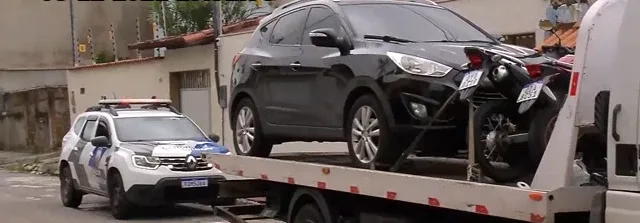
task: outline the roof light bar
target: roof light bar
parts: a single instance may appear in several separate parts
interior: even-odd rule
[[[110,105],[129,104],[172,104],[172,101],[168,99],[102,99],[104,100],[99,100],[98,104],[103,105]]]

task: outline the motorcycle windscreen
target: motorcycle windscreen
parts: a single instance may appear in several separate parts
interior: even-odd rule
[[[460,85],[459,84],[458,90],[460,93],[460,100],[467,100],[472,97],[474,93],[480,85],[481,80],[487,77],[489,73],[490,73],[488,69],[478,69],[476,70],[471,70],[466,72]]]

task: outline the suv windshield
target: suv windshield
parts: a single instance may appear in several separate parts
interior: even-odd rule
[[[188,119],[184,117],[134,117],[132,118],[120,118],[114,119],[115,128],[118,139],[123,142],[148,141],[163,141],[186,140],[191,140],[202,141],[207,140],[207,137],[201,132],[197,126]]]
[[[496,42],[456,14],[444,8],[409,4],[377,4],[359,4],[343,5],[341,8],[355,30],[356,34],[362,37],[365,35],[388,36],[419,42],[462,41]]]

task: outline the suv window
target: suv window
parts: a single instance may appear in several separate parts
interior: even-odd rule
[[[91,120],[87,121],[85,126],[82,132],[81,137],[84,141],[90,141],[93,137],[95,132],[95,128],[97,124],[97,120]]]
[[[345,15],[352,25],[358,36],[369,35],[391,36],[416,41],[478,41],[495,42],[484,33],[456,14],[444,8],[429,6],[409,4],[361,4],[343,5],[342,9]]]
[[[315,7],[310,10],[309,15],[306,22],[302,41],[302,45],[311,45],[309,36],[309,32],[316,29],[325,28],[334,28],[339,34],[342,30],[341,23],[338,16],[331,10],[327,8],[321,7]]]
[[[275,44],[293,45],[297,45],[301,43],[302,33],[302,27],[307,15],[305,10],[299,10],[292,13],[285,15],[278,20],[273,29],[269,42]]]
[[[271,31],[275,25],[276,22],[274,22],[272,21],[265,25],[260,28],[259,32],[262,39],[266,39],[270,36],[268,36],[271,32]]]
[[[86,119],[86,117],[79,117],[73,127],[73,131],[76,135],[80,135],[81,130],[82,132],[82,127],[84,126]]]
[[[105,136],[108,139],[110,139],[110,132],[108,122],[106,118],[101,117],[99,120],[95,135],[95,137],[101,136]]]

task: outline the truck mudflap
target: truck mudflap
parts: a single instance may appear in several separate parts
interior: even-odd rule
[[[551,191],[539,191],[531,189],[432,177],[379,171],[315,163],[309,163],[277,159],[230,155],[207,154],[207,161],[214,164],[216,168],[228,174],[241,177],[315,188],[323,190],[330,190],[426,205],[430,206],[530,222],[554,222],[554,213],[575,212],[590,212],[593,197],[602,187],[566,187]]]

